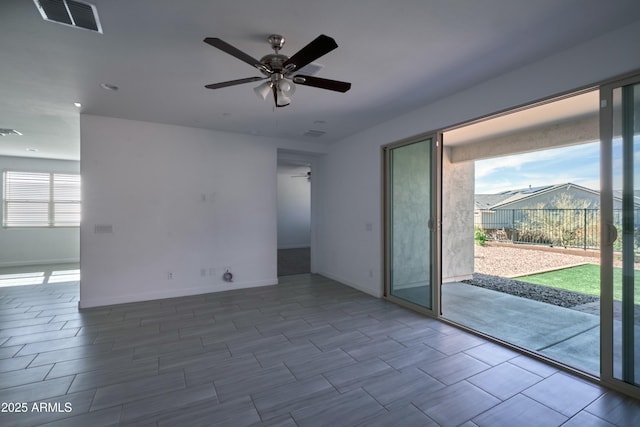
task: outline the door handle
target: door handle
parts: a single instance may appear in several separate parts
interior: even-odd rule
[[[617,229],[613,224],[609,223],[607,225],[608,232],[607,234],[608,240],[606,243],[607,246],[611,246],[618,238],[618,233]]]

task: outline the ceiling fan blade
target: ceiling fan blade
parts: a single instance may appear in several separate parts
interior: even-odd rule
[[[302,85],[310,86],[319,88],[341,92],[343,93],[348,91],[351,87],[351,83],[327,79],[310,76],[302,75],[297,75],[292,78],[294,83]]]
[[[338,47],[338,46],[334,39],[325,35],[320,35],[315,39],[296,53],[286,61],[283,63],[283,67],[288,73],[301,68]]]
[[[206,88],[211,89],[217,89],[236,85],[253,82],[264,80],[267,78],[265,77],[248,77],[250,78],[239,79],[235,80],[212,84],[205,85]]]
[[[270,73],[272,71],[258,60],[254,58],[233,46],[218,38],[208,37],[204,39],[204,42],[223,51],[252,66],[262,71]]]

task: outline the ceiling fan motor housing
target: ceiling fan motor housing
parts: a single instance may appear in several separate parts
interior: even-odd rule
[[[265,65],[275,73],[281,73],[283,69],[283,63],[289,59],[287,56],[280,54],[276,53],[274,54],[268,54],[261,58],[260,62]],[[268,71],[260,70],[266,75],[270,75]]]

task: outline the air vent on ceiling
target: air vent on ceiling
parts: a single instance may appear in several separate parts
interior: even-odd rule
[[[43,18],[48,21],[55,22],[74,27],[81,28],[100,33],[102,33],[102,30],[95,6],[91,4],[75,0],[33,0]]]
[[[302,136],[315,137],[319,137],[325,134],[326,133],[325,131],[315,130],[308,130],[302,134],[304,135]]]
[[[14,129],[2,128],[0,128],[0,136],[17,135],[21,135],[23,134]]]

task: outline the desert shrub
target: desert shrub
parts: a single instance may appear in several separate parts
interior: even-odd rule
[[[487,243],[488,238],[487,235],[484,230],[479,227],[475,227],[474,235],[474,239],[475,243],[481,246],[485,246]]]

